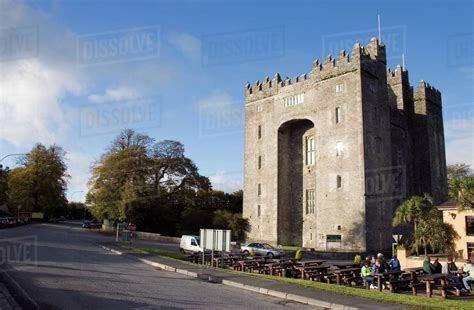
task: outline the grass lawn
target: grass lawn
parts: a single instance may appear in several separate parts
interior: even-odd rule
[[[186,260],[186,255],[182,253],[163,250],[158,249],[154,248],[150,248],[144,247],[134,246],[124,242],[119,244],[121,245],[120,246],[126,249],[134,250],[138,252],[149,254],[166,257],[179,260]]]
[[[365,298],[381,302],[395,303],[408,306],[435,309],[474,309],[474,299],[464,300],[458,300],[434,298],[428,298],[420,295],[414,296],[407,294],[401,294],[362,289],[323,283],[313,281],[290,278],[285,278],[267,275],[241,272],[232,270],[219,268],[220,271],[228,272],[246,276],[262,278],[279,282],[286,284],[294,285],[333,293]],[[186,260],[186,255],[179,253],[151,248],[134,246],[127,243],[120,243],[121,247],[140,252],[175,259],[189,264],[194,265]],[[419,291],[422,295],[424,292]]]

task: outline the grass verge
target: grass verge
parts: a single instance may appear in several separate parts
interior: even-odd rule
[[[285,278],[274,276],[236,271],[227,269],[218,268],[219,271],[227,272],[244,276],[260,278],[275,281],[280,283],[293,285],[322,291],[356,297],[364,298],[380,302],[393,303],[408,306],[429,309],[474,309],[474,303],[472,299],[466,300],[458,300],[434,298],[430,298],[423,296],[415,296],[404,294],[384,292],[380,292],[375,290],[367,290],[359,288],[355,288],[311,281],[291,278]],[[186,255],[179,253],[151,248],[134,246],[126,243],[121,243],[120,246],[124,248],[144,253],[171,258],[194,266],[196,265],[186,261]],[[212,268],[208,266],[201,266],[203,267]]]
[[[166,257],[182,261],[187,259],[186,255],[182,253],[169,251],[153,248],[134,246],[127,243],[120,243],[120,246],[123,248],[136,251],[139,252],[149,254]]]

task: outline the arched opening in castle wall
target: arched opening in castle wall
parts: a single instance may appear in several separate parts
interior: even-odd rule
[[[306,203],[305,198],[306,184],[308,184],[307,175],[304,173],[308,166],[315,166],[315,144],[314,137],[315,131],[313,122],[306,119],[298,119],[286,122],[279,127],[278,132],[278,236],[278,243],[285,245],[293,245],[302,246],[303,242],[303,217]]]

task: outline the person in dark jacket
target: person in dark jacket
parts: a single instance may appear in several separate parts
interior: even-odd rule
[[[432,265],[433,271],[434,274],[438,274],[442,273],[442,267],[441,263],[440,263],[438,258],[436,258]]]

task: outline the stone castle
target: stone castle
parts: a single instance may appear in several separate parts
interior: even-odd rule
[[[391,225],[394,212],[401,202],[412,195],[431,194],[435,203],[444,201],[447,194],[447,180],[441,96],[440,92],[422,80],[414,91],[409,83],[408,72],[400,66],[393,70],[387,68],[385,45],[374,38],[366,47],[355,44],[350,55],[343,50],[337,58],[328,56],[324,62],[315,61],[309,74],[283,80],[278,73],[271,79],[267,77],[261,82],[246,85],[245,120],[244,217],[251,223],[250,240],[277,244],[302,246],[320,251],[371,252],[390,249],[393,241],[391,235],[397,233]]]

